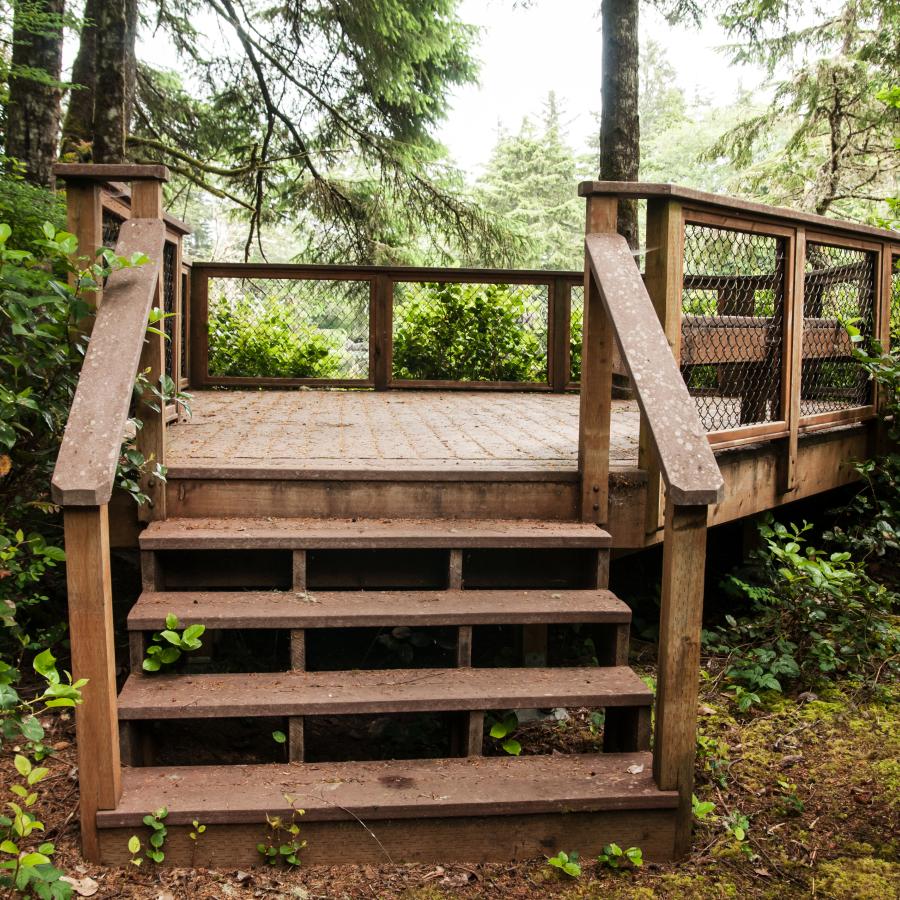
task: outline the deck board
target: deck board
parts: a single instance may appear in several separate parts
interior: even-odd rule
[[[408,472],[509,472],[576,473],[577,465],[579,396],[513,392],[403,391],[390,392],[310,390],[199,391],[194,394],[192,419],[169,430],[168,464],[174,476],[229,468],[309,471],[400,470]],[[639,413],[635,402],[614,400],[612,418],[611,467],[630,470],[637,467]]]

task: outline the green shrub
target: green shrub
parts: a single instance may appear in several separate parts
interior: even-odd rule
[[[286,308],[272,305],[261,310],[245,297],[233,304],[222,298],[211,306],[209,325],[209,370],[212,375],[223,376],[304,378],[309,377],[326,378],[335,376],[340,368],[339,342],[322,330],[292,321]]]
[[[765,546],[754,554],[753,565],[746,574],[729,576],[724,588],[749,604],[749,614],[741,617],[726,616],[727,627],[704,634],[708,648],[731,655],[725,678],[734,686],[739,706],[744,709],[759,701],[758,690],[782,690],[786,683],[811,683],[840,675],[867,678],[885,667],[897,669],[900,658],[900,630],[897,613],[900,597],[869,577],[862,563],[852,560],[849,552],[827,552],[807,545],[805,535],[812,526],[782,525],[768,516],[758,525]]]
[[[0,179],[0,222],[5,222],[10,226],[12,233],[7,242],[8,247],[12,249],[22,249],[42,253],[42,242],[45,238],[43,227],[45,222],[51,223],[58,231],[64,229],[66,224],[66,211],[63,196],[32,185],[25,181],[8,175],[2,175]]]
[[[442,379],[468,381],[510,381],[527,382],[544,380],[546,376],[546,352],[538,338],[525,324],[527,310],[521,298],[506,285],[426,284],[415,295],[399,303],[395,309],[395,327],[393,351],[393,375],[399,379]]]
[[[570,329],[570,375],[571,381],[576,382],[580,381],[581,375],[583,328],[583,308],[577,307],[572,310]]]

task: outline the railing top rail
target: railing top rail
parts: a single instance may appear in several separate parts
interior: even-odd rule
[[[579,184],[578,192],[580,196],[625,196],[636,199],[666,199],[679,200],[686,204],[702,207],[733,215],[767,219],[799,225],[808,225],[824,230],[848,234],[860,235],[900,243],[900,232],[828,217],[697,190],[667,183],[596,181],[586,181]]]
[[[337,274],[345,277],[354,275],[368,277],[382,275],[387,275],[399,281],[495,281],[499,283],[515,283],[522,281],[545,283],[557,278],[580,282],[584,277],[582,271],[553,270],[399,266],[377,265],[267,263],[244,263],[199,261],[193,260],[193,269],[206,273],[210,277],[263,277],[324,278]]]
[[[721,500],[724,494],[724,482],[693,401],[682,378],[629,247],[624,238],[615,234],[589,234],[586,239],[586,255],[634,386],[637,399],[648,425],[671,501],[678,505],[707,505]]]
[[[138,252],[146,254],[151,261],[143,266],[121,269],[111,274],[104,289],[103,302],[98,310],[70,411],[51,484],[54,502],[64,506],[97,506],[108,502],[113,489],[118,458],[122,442],[151,307],[162,266],[165,224],[157,219],[130,219],[122,224],[116,249],[118,255],[129,257]]]

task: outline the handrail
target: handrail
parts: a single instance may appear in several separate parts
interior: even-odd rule
[[[727,216],[750,216],[834,231],[897,241],[900,237],[897,232],[887,229],[795,210],[698,190],[667,183],[599,181],[586,181],[579,184],[578,191],[580,196],[612,196],[630,199],[657,199],[681,201],[684,205],[718,211]]]
[[[162,268],[165,224],[159,219],[130,219],[122,224],[116,248],[117,255],[129,257],[136,253],[145,253],[151,259],[146,265],[117,270],[111,274],[104,288],[103,302],[96,315],[87,351],[78,381],[51,483],[53,500],[63,506],[98,506],[108,502],[114,485],[116,468],[127,420],[137,371],[145,338],[148,318]]]
[[[670,500],[678,506],[699,506],[718,502],[724,495],[724,482],[693,401],[682,378],[650,298],[626,240],[621,235],[597,233],[586,236],[586,253],[590,268],[618,342],[625,365],[631,377],[637,400],[647,422]]]

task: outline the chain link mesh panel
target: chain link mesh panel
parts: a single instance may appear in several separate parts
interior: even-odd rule
[[[102,211],[102,242],[103,246],[109,249],[115,249],[122,222],[121,218],[109,210],[104,208]]]
[[[400,282],[394,284],[393,315],[393,378],[402,379],[536,383],[547,381],[548,328],[548,285],[518,284]]]
[[[890,349],[895,352],[900,346],[900,257],[893,257],[892,262],[891,290],[890,311]]]
[[[684,266],[681,371],[690,392],[695,398],[700,418],[707,431],[719,431],[780,420],[783,416],[780,406],[784,331],[784,239],[775,236],[728,230],[687,222],[684,234]]]
[[[166,315],[164,321],[165,343],[165,372],[174,379],[178,376],[174,366],[175,339],[177,322],[175,317],[176,309],[176,279],[175,267],[176,247],[174,243],[166,242],[164,246],[163,263],[163,310]]]
[[[801,391],[801,415],[805,416],[837,411],[867,404],[871,396],[870,384],[865,372],[852,357],[853,342],[850,336],[858,333],[867,343],[873,332],[875,276],[875,254],[868,251],[809,242],[806,249],[804,295]]]
[[[209,373],[213,376],[365,379],[369,376],[369,314],[370,284],[368,280],[333,280],[212,277],[209,281]]]
[[[584,299],[584,287],[582,283],[571,286],[570,303],[570,382],[575,383],[580,382],[583,329]]]

